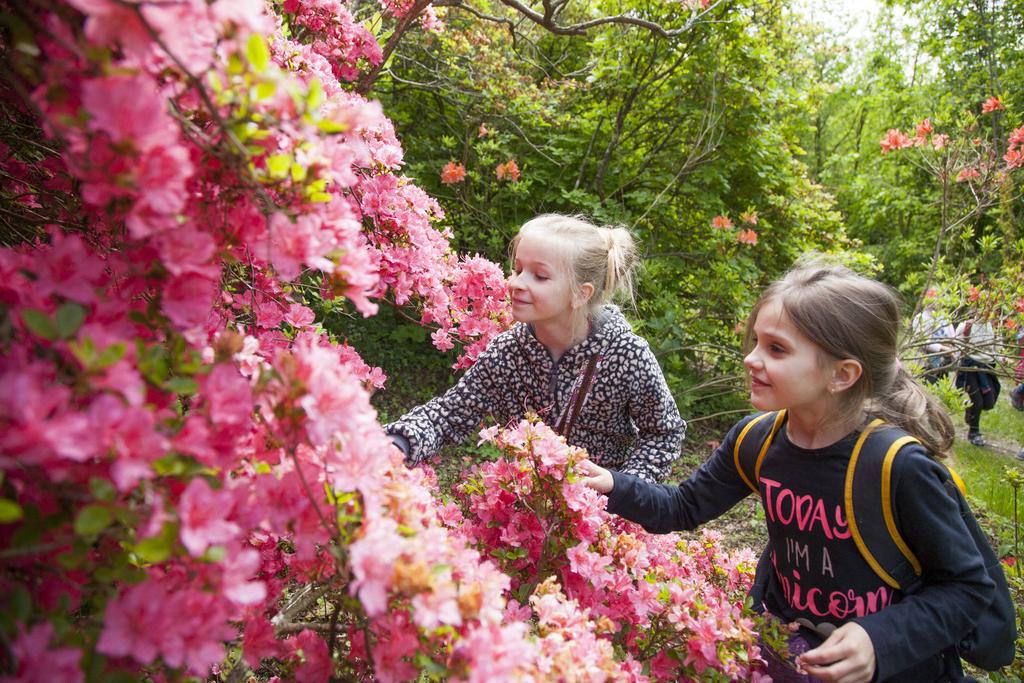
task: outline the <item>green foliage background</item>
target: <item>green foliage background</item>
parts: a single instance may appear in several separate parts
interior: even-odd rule
[[[445,33],[408,32],[371,91],[394,121],[406,151],[407,173],[440,201],[455,232],[455,248],[505,262],[507,243],[522,222],[542,212],[583,213],[600,222],[629,225],[642,247],[643,269],[631,318],[657,352],[684,416],[724,418],[745,409],[737,328],[760,289],[806,251],[830,252],[892,283],[906,295],[909,316],[922,292],[938,234],[941,188],[928,173],[906,160],[880,155],[879,141],[890,127],[908,128],[928,116],[938,129],[985,137],[1004,153],[1008,131],[1021,123],[1023,2],[918,3],[904,0],[883,8],[870,37],[854,49],[827,30],[808,21],[786,1],[737,0],[715,4],[693,27],[670,39],[633,26],[605,25],[579,35],[555,35],[494,0],[473,5],[474,13],[447,7]],[[936,279],[964,288],[968,276],[980,270],[1019,279],[1020,265],[1004,267],[1023,252],[1020,198],[1009,185],[1002,198],[942,242]],[[442,387],[456,378],[444,371],[450,359],[430,355],[425,343],[380,319],[367,321],[352,332],[381,339],[379,363],[394,377],[434,364]],[[682,26],[691,14],[680,3],[643,0],[593,0],[562,5],[558,19],[565,24],[602,14],[631,14],[669,28]],[[448,161],[465,165],[466,181],[446,186],[439,173]],[[497,180],[495,167],[514,158],[523,174],[519,182]],[[1006,109],[984,119],[978,116],[982,100],[1000,94]],[[739,227],[752,227],[759,234],[756,246],[736,242]],[[710,225],[716,214],[729,216],[738,228],[725,232]],[[950,197],[949,211],[965,211],[971,197]],[[740,214],[755,211],[756,226],[741,225]]]

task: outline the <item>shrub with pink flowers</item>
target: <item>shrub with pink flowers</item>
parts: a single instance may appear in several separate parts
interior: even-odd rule
[[[541,435],[522,448],[542,459],[521,486],[557,479],[564,487],[518,492],[521,456],[473,474],[482,495],[508,504],[488,510],[465,489],[466,514],[515,515],[521,501],[544,504],[504,539],[489,537],[483,520],[452,528],[458,507],[440,502],[428,471],[407,469],[379,423],[368,398],[387,378],[319,324],[316,311],[331,308],[370,316],[382,301],[415,311],[440,349],[462,348],[456,367],[465,367],[510,322],[505,281],[497,264],[452,252],[439,205],[402,173],[402,149],[379,105],[345,86],[382,62],[373,36],[338,2],[70,0],[21,6],[8,15],[14,42],[5,46],[4,141],[0,149],[0,188],[18,219],[18,245],[0,249],[0,571],[3,680],[242,679],[249,669],[298,681],[324,682],[334,676],[396,682],[426,675],[457,680],[643,680],[712,671],[741,678],[757,661],[750,622],[740,608],[750,558],[727,559],[710,540],[651,539],[603,514],[599,500],[571,481],[576,454],[537,425],[520,426],[502,438],[513,450],[527,432]],[[383,3],[387,20],[407,19],[422,3]]]
[[[755,623],[742,609],[758,558],[749,550],[725,553],[712,531],[688,540],[674,534],[652,536],[636,525],[605,512],[605,497],[580,483],[576,466],[587,454],[567,444],[548,427],[531,416],[504,430],[487,429],[480,436],[502,450],[502,458],[473,467],[457,490],[458,511],[451,510],[446,519],[453,532],[461,534],[482,553],[496,560],[511,580],[511,593],[519,603],[536,605],[538,586],[557,585],[588,614],[593,632],[605,635],[628,660],[646,663],[652,680],[749,680],[757,677],[759,661]]]

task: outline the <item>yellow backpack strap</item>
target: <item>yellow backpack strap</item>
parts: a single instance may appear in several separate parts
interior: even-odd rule
[[[895,588],[904,588],[915,581],[921,573],[921,564],[902,538],[896,525],[892,505],[892,486],[891,477],[893,460],[903,447],[918,440],[896,429],[882,427],[884,421],[876,419],[863,430],[854,447],[847,470],[844,491],[844,505],[851,536],[865,560],[885,583]]]
[[[952,479],[960,491],[962,495],[966,496],[966,486],[964,482],[958,473],[950,466],[944,465],[949,473]]]
[[[767,412],[753,418],[742,428],[734,444],[734,463],[737,471],[742,479],[754,493],[760,493],[757,484],[762,462],[772,441],[785,419],[786,411],[781,410],[776,412]]]

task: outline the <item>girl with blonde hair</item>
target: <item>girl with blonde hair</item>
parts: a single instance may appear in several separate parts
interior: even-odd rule
[[[679,453],[685,427],[659,366],[647,342],[634,333],[613,300],[617,295],[631,301],[636,252],[632,237],[625,228],[598,227],[580,218],[546,213],[525,223],[510,244],[513,271],[509,279],[512,313],[518,324],[495,338],[455,386],[384,427],[412,465],[433,456],[443,445],[460,441],[478,429],[486,416],[503,423],[533,412],[563,433],[569,443],[586,449],[593,460],[651,482],[662,479]]]

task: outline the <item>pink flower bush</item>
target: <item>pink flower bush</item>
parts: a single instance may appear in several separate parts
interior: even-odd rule
[[[483,552],[495,558],[511,579],[511,594],[536,609],[542,622],[571,624],[590,621],[582,630],[605,635],[633,657],[662,658],[662,670],[653,677],[661,681],[698,676],[712,668],[731,679],[745,679],[760,669],[754,622],[741,609],[757,558],[749,551],[730,557],[720,550],[716,536],[706,533],[697,540],[685,541],[675,535],[648,535],[637,526],[604,512],[605,498],[577,482],[576,465],[586,453],[567,445],[544,424],[526,419],[501,431],[490,430],[480,436],[502,449],[506,457],[471,469],[458,490],[464,516],[453,525]],[[535,586],[562,584],[565,599],[537,597]],[[579,607],[570,608],[565,600],[574,601]]]
[[[0,446],[5,522],[0,529],[6,559],[0,585],[22,605],[8,632],[14,680],[67,680],[130,678],[172,679],[257,669],[268,658],[287,680],[323,682],[336,677],[389,681],[416,679],[424,670],[453,680],[645,678],[646,652],[657,652],[663,677],[712,669],[737,677],[757,666],[749,620],[738,607],[750,563],[721,556],[711,541],[652,540],[603,512],[600,498],[574,481],[579,456],[540,424],[524,423],[492,436],[509,455],[472,473],[456,500],[440,498],[429,471],[405,469],[368,398],[387,378],[323,327],[325,309],[373,316],[382,300],[408,309],[432,330],[435,347],[458,350],[455,367],[469,367],[492,338],[511,324],[507,286],[499,265],[452,251],[441,207],[402,172],[403,150],[382,108],[348,86],[383,61],[379,43],[340,0],[186,0],[169,4],[71,0],[22,10],[40,30],[30,49],[9,54],[30,94],[7,93],[15,117],[34,124],[42,144],[27,150],[0,146],[3,186],[47,223],[31,243],[0,249],[0,297],[5,313],[5,353],[0,356]],[[385,2],[385,21],[424,11],[421,3]],[[427,30],[442,30],[436,15],[418,15]],[[504,180],[520,179],[512,159],[503,165]],[[520,506],[525,499],[544,503],[529,515]]]

